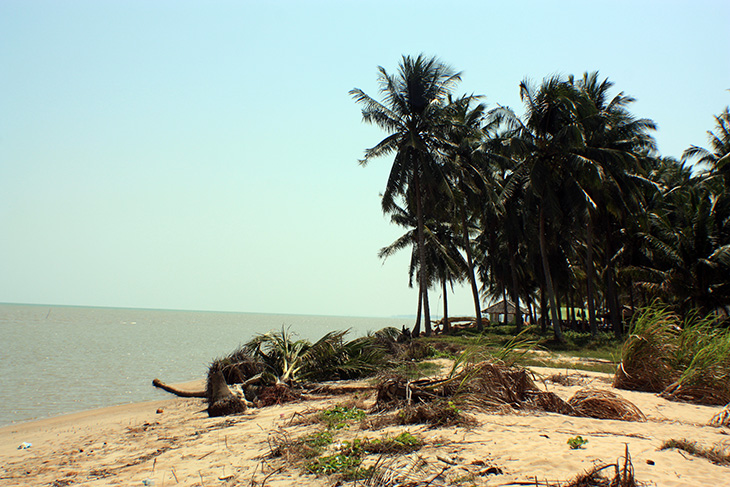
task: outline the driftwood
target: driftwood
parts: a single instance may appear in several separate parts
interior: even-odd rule
[[[175,395],[179,397],[192,398],[204,398],[208,397],[205,390],[199,391],[187,391],[179,389],[164,383],[158,379],[153,379],[152,384],[153,386]]]

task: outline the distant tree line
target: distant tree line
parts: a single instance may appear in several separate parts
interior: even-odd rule
[[[482,329],[481,304],[487,298],[509,297],[512,302],[524,304],[532,316],[540,316],[543,331],[552,326],[555,338],[562,341],[565,324],[559,310],[587,309],[587,325],[594,336],[603,323],[621,337],[624,314],[659,298],[682,314],[694,310],[727,315],[730,302],[730,114],[727,108],[715,118],[715,128],[709,132],[709,148],[689,147],[680,160],[659,155],[652,133],[657,129],[654,121],[634,116],[629,109],[635,100],[622,92],[611,96],[612,82],[593,71],[580,77],[549,76],[536,85],[526,80],[518,85],[525,112],[522,117],[503,105],[488,110],[478,96],[453,94],[462,76],[436,58],[403,56],[395,75],[379,67],[379,101],[356,88],[349,92],[361,107],[364,122],[381,127],[388,136],[365,152],[362,166],[379,157],[393,156],[392,165],[382,198],[382,210],[406,233],[379,253],[383,259],[402,249],[410,249],[409,285],[419,287],[415,334],[432,333],[428,289],[443,288],[444,316],[448,317],[447,286],[466,281],[472,291],[477,328]],[[518,331],[523,326],[521,313],[516,313]]]

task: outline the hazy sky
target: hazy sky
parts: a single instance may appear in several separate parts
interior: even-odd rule
[[[0,4],[0,302],[217,310],[307,314],[382,316],[415,313],[416,292],[407,288],[407,252],[382,264],[376,252],[403,233],[381,214],[379,199],[392,160],[381,159],[362,169],[356,161],[386,134],[361,123],[360,109],[347,93],[355,86],[377,96],[377,65],[394,72],[402,54],[433,54],[464,74],[458,93],[483,94],[488,105],[507,104],[522,114],[517,84],[526,77],[538,81],[551,73],[576,74],[596,70],[637,99],[632,113],[657,121],[660,152],[677,157],[691,144],[704,145],[715,115],[730,103],[730,67],[727,27],[730,22],[730,1],[524,1],[502,2],[384,1],[59,1],[4,0]],[[470,292],[460,288],[452,299],[454,313],[471,313]],[[442,302],[436,290],[431,297],[434,308]]]

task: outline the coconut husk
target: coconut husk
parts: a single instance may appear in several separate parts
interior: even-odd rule
[[[570,399],[568,403],[575,411],[579,416],[590,417],[600,419],[611,419],[627,421],[646,421],[646,417],[637,406],[617,394],[607,390],[586,388],[578,391]]]
[[[725,407],[712,417],[710,421],[709,420],[709,425],[717,427],[725,426],[730,428],[730,403],[725,406]]]

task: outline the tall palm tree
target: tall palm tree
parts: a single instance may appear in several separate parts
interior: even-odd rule
[[[571,171],[572,159],[577,158],[575,149],[584,146],[583,130],[576,117],[579,94],[574,86],[557,76],[546,78],[538,88],[524,80],[520,85],[520,94],[526,110],[524,122],[509,109],[499,109],[495,114],[507,123],[508,129],[499,142],[516,162],[511,177],[515,181],[523,181],[532,195],[539,201],[538,225],[537,229],[543,272],[555,337],[560,341],[564,341],[550,264],[548,244],[548,228],[557,229],[564,214],[561,198],[569,183],[576,184]]]
[[[481,313],[481,301],[475,274],[475,265],[470,234],[474,227],[473,220],[478,217],[485,204],[496,199],[489,168],[480,149],[490,127],[483,126],[485,106],[483,104],[471,105],[480,97],[465,96],[450,103],[446,109],[451,123],[447,135],[450,145],[447,149],[445,161],[445,170],[449,179],[452,219],[462,231],[462,247],[466,255],[467,275],[472,291],[477,328],[480,332],[483,328]]]
[[[401,200],[407,205],[414,205],[417,222],[417,244],[421,271],[419,275],[419,303],[423,303],[426,333],[430,333],[430,312],[427,303],[427,293],[429,278],[427,271],[424,226],[427,198],[434,191],[440,171],[438,166],[445,145],[444,126],[447,122],[443,112],[448,96],[460,79],[460,74],[434,57],[428,58],[421,54],[417,57],[403,56],[396,74],[391,76],[383,67],[378,67],[381,101],[376,100],[357,88],[349,92],[356,102],[363,105],[362,114],[364,122],[377,125],[388,133],[387,137],[373,147],[366,150],[360,165],[366,165],[374,158],[395,154],[382,200],[382,210],[388,214]]]
[[[610,99],[609,92],[614,84],[606,78],[601,81],[597,72],[586,73],[576,82],[570,77],[569,82],[575,85],[582,97],[582,102],[576,105],[586,144],[577,153],[581,156],[574,160],[579,163],[575,168],[575,176],[586,195],[582,200],[581,211],[585,221],[587,303],[591,333],[596,334],[593,285],[594,277],[594,232],[599,223],[603,221],[602,231],[607,252],[605,276],[607,282],[608,298],[615,334],[620,335],[622,330],[616,285],[615,256],[621,246],[613,247],[614,238],[610,235],[612,223],[626,218],[629,212],[638,210],[639,201],[635,175],[638,168],[638,154],[656,151],[655,140],[648,134],[657,128],[652,120],[633,117],[627,109],[635,100],[621,92]]]

